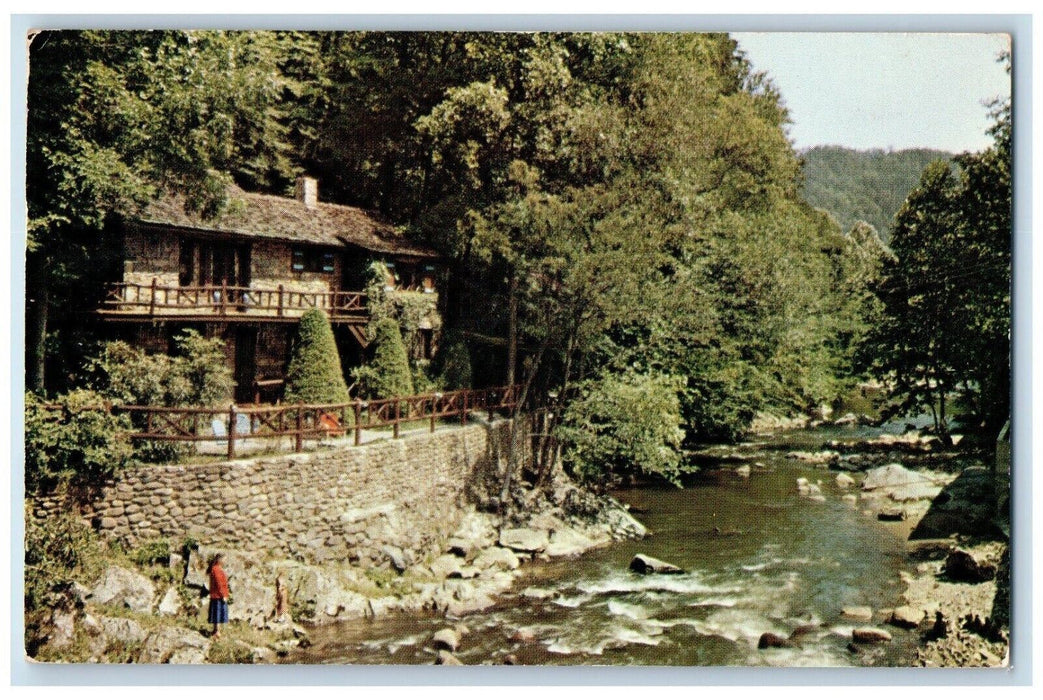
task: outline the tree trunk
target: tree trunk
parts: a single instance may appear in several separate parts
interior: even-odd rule
[[[509,309],[508,347],[506,381],[506,386],[513,386],[515,382],[517,358],[517,349],[518,321],[517,316],[518,306],[517,301],[518,279],[516,271],[512,270],[509,281],[508,301]]]
[[[46,341],[49,306],[49,295],[48,264],[45,256],[28,254],[26,264],[26,322],[25,373],[26,389],[41,395],[45,391]]]

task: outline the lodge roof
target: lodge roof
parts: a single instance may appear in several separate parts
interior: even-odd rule
[[[228,191],[228,206],[216,217],[204,218],[202,214],[187,207],[185,195],[167,192],[151,203],[132,218],[142,223],[191,229],[208,232],[341,248],[357,247],[378,253],[434,259],[439,255],[428,247],[406,240],[379,214],[354,207],[320,202],[309,206],[298,199],[248,192],[234,185]]]

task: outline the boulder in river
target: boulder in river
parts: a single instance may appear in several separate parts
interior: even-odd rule
[[[868,606],[849,606],[843,608],[841,612],[841,616],[847,619],[866,621],[870,621],[873,616],[872,608]]]
[[[900,606],[892,611],[886,620],[889,624],[906,629],[914,629],[919,626],[924,617],[923,610],[918,610],[910,606]]]
[[[863,643],[868,643],[887,642],[892,640],[892,635],[885,630],[874,628],[857,628],[852,631],[852,638],[854,642]]]
[[[906,521],[907,515],[904,509],[886,509],[877,513],[877,519],[881,521]]]
[[[450,628],[443,628],[434,634],[431,641],[432,645],[435,649],[439,649],[451,651],[455,651],[459,648],[460,640],[460,634],[456,629]]]
[[[443,649],[438,651],[435,663],[437,665],[441,665],[460,666],[465,665],[451,653]]]
[[[680,574],[684,573],[683,569],[664,561],[639,553],[634,556],[629,566],[630,570],[640,574]]]
[[[758,649],[777,648],[790,648],[797,647],[795,643],[789,639],[769,632],[765,632],[760,637],[758,643]]]
[[[734,471],[736,475],[742,478],[749,478],[751,474],[751,467],[748,465],[744,465],[736,468]]]
[[[848,488],[854,486],[856,482],[851,476],[844,472],[841,472],[837,474],[835,481],[838,487],[843,488]]]

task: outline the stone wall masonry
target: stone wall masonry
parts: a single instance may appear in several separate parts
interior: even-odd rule
[[[471,487],[499,469],[509,440],[510,420],[498,420],[490,424],[480,423],[332,450],[194,465],[144,466],[129,470],[103,488],[84,513],[104,537],[116,538],[132,546],[148,539],[166,538],[174,545],[189,537],[204,545],[266,553],[270,558],[291,557],[313,565],[343,561],[368,567],[388,560],[382,548],[393,544],[414,560],[440,552],[446,538],[453,533],[467,504]],[[50,511],[46,504],[38,504],[37,513]]]

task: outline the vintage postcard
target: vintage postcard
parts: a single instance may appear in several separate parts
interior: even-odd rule
[[[706,667],[1009,667],[1011,627],[1010,498],[1012,179],[1011,36],[997,33],[114,30],[35,30],[27,38],[24,653],[32,662],[91,664],[600,665]]]

